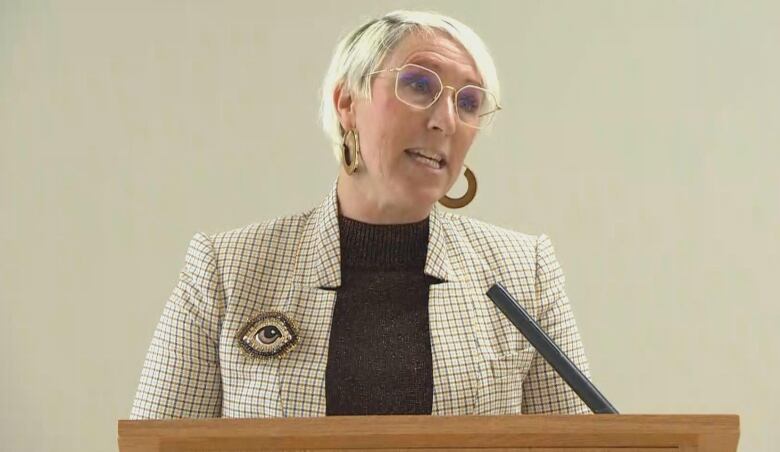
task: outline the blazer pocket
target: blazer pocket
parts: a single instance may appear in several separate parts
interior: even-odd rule
[[[536,353],[534,348],[530,347],[525,349],[515,351],[494,359],[489,359],[485,361],[487,365],[480,387],[480,395],[475,414],[482,415],[498,415],[521,414],[522,400],[522,390],[523,382],[529,370]]]

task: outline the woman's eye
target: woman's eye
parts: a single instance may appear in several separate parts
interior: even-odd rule
[[[416,92],[428,93],[431,89],[431,84],[429,80],[424,76],[420,75],[406,75],[402,77],[402,84]]]
[[[282,314],[277,312],[267,312],[256,317],[242,328],[237,335],[239,345],[245,352],[254,357],[261,357],[282,356],[290,351],[299,341],[298,334],[293,323]]]
[[[471,113],[476,112],[479,108],[479,104],[475,99],[467,98],[461,98],[459,101],[458,108],[463,111]]]
[[[416,80],[410,85],[416,90],[422,92],[426,92],[429,90],[429,86],[426,80]]]

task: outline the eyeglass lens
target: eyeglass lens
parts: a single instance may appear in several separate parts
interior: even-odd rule
[[[410,105],[422,109],[430,107],[440,94],[443,88],[439,78],[434,72],[422,67],[407,65],[398,72],[396,83],[396,94],[400,100]],[[456,108],[459,117],[463,122],[478,127],[486,124],[496,108],[496,103],[492,94],[482,88],[467,86],[457,91]]]

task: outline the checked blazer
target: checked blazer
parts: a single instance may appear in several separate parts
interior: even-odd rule
[[[212,235],[196,233],[189,244],[183,269],[158,323],[144,363],[130,418],[155,419],[190,417],[295,417],[326,415],[325,376],[332,311],[341,278],[337,196],[335,183],[322,205],[305,212]],[[564,286],[564,277],[548,237],[527,235],[440,210],[436,205],[429,216],[429,241],[424,272],[442,281],[429,288],[429,316],[433,365],[433,415],[574,414],[591,413],[586,407],[485,294],[496,281],[502,283],[589,378],[588,364]],[[259,314],[269,311],[281,312],[297,325],[300,343],[283,357],[254,358],[241,351],[236,333]]]

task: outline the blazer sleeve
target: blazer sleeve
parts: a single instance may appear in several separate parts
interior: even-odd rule
[[[184,265],[174,289],[165,306],[146,356],[131,413],[131,419],[155,419],[201,417],[217,417],[221,415],[222,397],[218,342],[224,303],[223,293],[212,243],[206,235],[197,232],[189,244]]]
[[[540,235],[537,242],[536,277],[536,295],[541,304],[539,322],[541,326],[583,373],[590,379],[589,367],[573,313],[564,289],[564,275],[554,253],[554,249],[549,238],[545,235]],[[544,359],[541,355],[535,354],[529,372],[523,384],[522,413],[527,414],[587,414],[592,413],[587,406]]]

